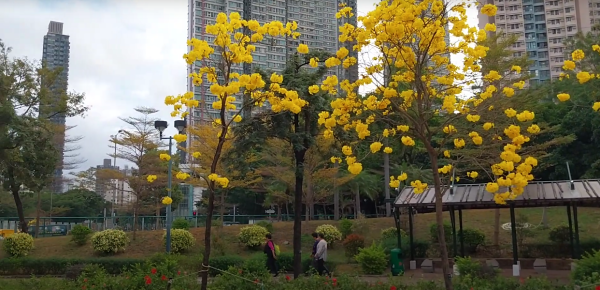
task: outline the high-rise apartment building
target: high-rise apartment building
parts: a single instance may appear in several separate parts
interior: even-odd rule
[[[57,79],[52,81],[51,88],[52,93],[57,99],[51,99],[45,100],[40,105],[40,117],[49,119],[56,127],[55,145],[59,155],[57,167],[51,188],[52,191],[58,193],[63,192],[63,172],[64,144],[65,136],[64,127],[66,122],[66,118],[64,114],[58,112],[57,107],[61,96],[67,91],[68,83],[69,63],[70,45],[69,36],[63,34],[63,23],[51,21],[48,27],[48,33],[44,36],[42,61],[45,66],[51,70],[62,69]]]
[[[492,23],[496,25],[497,31],[518,36],[518,40],[513,46],[513,55],[517,57],[528,56],[533,62],[529,69],[534,76],[530,81],[534,84],[546,82],[557,79],[562,71],[563,62],[567,53],[564,41],[571,38],[578,32],[586,33],[592,30],[592,27],[600,22],[600,0],[484,0],[485,4],[495,4],[498,8],[497,14],[492,17],[479,13],[479,27],[483,29],[486,23]]]
[[[302,43],[308,45],[311,50],[320,49],[334,54],[342,45],[346,45],[352,56],[358,57],[350,45],[338,42],[339,25],[346,21],[356,26],[356,16],[350,19],[337,19],[335,15],[339,9],[339,4],[344,4],[353,8],[356,12],[357,0],[189,0],[188,7],[188,39],[195,38],[212,42],[215,36],[205,34],[206,26],[215,23],[216,16],[221,12],[228,14],[236,11],[245,19],[254,19],[262,23],[274,21],[286,22],[297,21],[301,35],[298,39],[288,38],[275,38],[267,37],[260,43],[256,44],[256,50],[253,56],[254,63],[237,66],[234,70],[239,73],[253,73],[256,67],[266,71],[282,72],[290,56],[294,54],[298,45]],[[188,78],[188,90],[194,92],[195,98],[201,102],[201,106],[191,112],[189,118],[190,126],[197,122],[218,118],[218,111],[213,109],[211,105],[217,98],[211,94],[209,88],[210,84],[206,83],[197,87],[192,84],[192,80]],[[337,75],[340,80],[347,79],[354,82],[358,77],[358,67],[346,70],[340,66],[329,71],[329,75]],[[197,71],[202,64],[198,63],[187,67],[189,72]],[[238,100],[238,108],[241,104],[241,100]]]

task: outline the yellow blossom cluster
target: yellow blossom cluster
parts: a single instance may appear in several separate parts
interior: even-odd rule
[[[397,188],[399,187],[401,182],[406,180],[408,177],[409,176],[405,173],[402,173],[402,174],[396,177],[394,176],[390,176],[390,179],[389,186],[393,188]]]
[[[218,175],[214,173],[213,173],[208,176],[208,178],[209,180],[214,182],[218,184],[223,188],[227,188],[229,184],[229,180],[225,177],[221,177]]]
[[[509,189],[518,195],[531,176],[527,166],[535,166],[524,161],[531,157],[511,161],[514,168],[507,166],[504,158],[509,152],[517,156],[522,145],[529,141],[529,137],[522,134],[520,125],[512,124],[507,128],[495,128],[495,123],[486,116],[486,112],[495,109],[490,100],[504,96],[509,98],[517,95],[516,91],[525,88],[525,81],[513,79],[521,74],[522,68],[514,64],[507,73],[493,70],[485,72],[482,78],[484,85],[480,92],[469,98],[462,98],[463,88],[475,85],[473,75],[482,71],[481,60],[488,55],[489,48],[481,45],[487,36],[487,31],[496,31],[495,25],[489,24],[481,30],[468,24],[467,9],[478,4],[473,0],[454,1],[451,5],[442,0],[404,1],[400,0],[386,0],[379,3],[374,10],[357,18],[362,25],[356,26],[346,22],[340,28],[339,42],[352,43],[354,51],[375,47],[382,54],[364,67],[365,72],[353,83],[339,80],[333,76],[327,78],[319,89],[339,96],[331,102],[331,112],[320,112],[318,123],[324,127],[324,136],[332,139],[334,128],[338,127],[348,132],[355,132],[360,141],[370,137],[376,139],[370,145],[370,151],[392,153],[381,142],[382,138],[399,138],[404,146],[413,146],[418,141],[430,146],[438,146],[444,157],[450,159],[452,154],[437,142],[449,142],[457,149],[470,148],[488,142],[487,134],[495,135],[490,142],[503,142],[509,146],[499,156],[500,162],[494,166],[504,168],[498,176],[513,182]],[[440,141],[431,142],[432,129],[424,126],[432,115],[451,120],[454,114],[463,115],[471,123],[483,122],[482,128],[489,132],[485,134],[471,130],[462,133],[450,120],[438,129],[446,136],[440,136]],[[528,125],[527,132],[537,134],[540,130],[539,126],[527,123],[535,119],[535,113],[526,110],[519,112],[511,108],[504,110],[506,117]],[[327,67],[341,66],[345,68],[355,65],[346,48],[342,47],[335,55],[325,61]],[[362,168],[350,146],[345,146],[341,149],[351,174],[359,174]],[[372,133],[370,127],[379,118],[386,118],[386,122],[398,120],[398,124],[391,124],[393,129],[385,129],[381,135]],[[357,88],[367,85],[376,85],[376,90],[364,97],[359,97]],[[496,15],[497,7],[491,3],[480,7],[482,13],[489,16]],[[449,58],[451,54],[463,54],[462,67],[452,64]],[[428,185],[415,179],[411,184],[417,193],[423,192]],[[345,6],[338,12],[337,17],[348,17],[353,11]],[[383,86],[374,79],[375,75],[384,75],[388,78]],[[439,173],[448,174],[453,167],[449,164],[438,169]],[[396,188],[400,181],[391,177],[389,185]],[[477,179],[478,173],[472,170],[467,176]],[[447,33],[455,40],[447,43]],[[465,141],[467,134],[473,144]],[[341,91],[338,95],[336,85]]]
[[[578,68],[577,63],[581,63],[585,59],[586,55],[584,51],[580,49],[577,49],[571,53],[571,60],[565,60],[562,67],[564,71],[559,78],[560,80],[569,79],[573,73],[580,84],[584,84],[589,82],[595,79],[600,79],[600,73],[593,73],[583,70],[585,65],[581,65],[581,68]],[[561,92],[557,94],[558,101],[564,102],[570,100],[571,98],[570,94],[566,92]],[[600,45],[595,44],[591,46],[592,50],[592,54],[600,54]],[[600,102],[597,101],[592,104],[592,108],[595,112],[600,110]]]
[[[169,154],[165,154],[163,153],[159,155],[159,158],[164,161],[168,161],[172,158],[171,157]]]

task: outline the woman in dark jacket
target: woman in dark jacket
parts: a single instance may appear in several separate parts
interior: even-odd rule
[[[266,234],[266,243],[264,248],[264,252],[267,256],[267,267],[272,274],[276,277],[278,276],[278,268],[276,260],[277,258],[275,251],[275,244],[273,243],[271,234],[269,233],[270,234]]]

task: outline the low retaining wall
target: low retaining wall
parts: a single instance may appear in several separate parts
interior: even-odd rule
[[[546,259],[547,270],[571,270],[571,263],[574,261],[570,259]],[[495,260],[497,261],[501,269],[512,269],[513,259],[505,258],[496,258]],[[521,267],[521,269],[533,269],[533,264],[536,259],[519,259]],[[440,269],[442,265],[441,259],[437,258],[432,259],[433,260],[434,268]],[[416,260],[417,268],[420,268],[425,258],[418,258],[414,260]],[[405,259],[404,264],[407,269],[410,261],[410,259]],[[483,263],[490,259],[472,259]],[[451,257],[449,263],[451,268],[455,262]]]

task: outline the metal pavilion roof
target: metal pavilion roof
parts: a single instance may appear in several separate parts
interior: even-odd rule
[[[518,196],[514,201],[514,206],[519,207],[556,206],[563,205],[568,202],[572,202],[580,204],[596,204],[600,205],[600,179],[592,179],[588,180],[559,181],[537,182],[532,182],[525,189],[522,195]],[[485,190],[486,184],[455,184],[451,186],[445,186],[442,188],[443,194],[443,201],[444,206],[460,206],[466,208],[495,208],[500,207],[494,201],[493,194]],[[422,193],[416,194],[413,187],[406,187],[401,190],[399,195],[395,200],[394,207],[431,207],[435,205],[435,190],[431,185]],[[506,191],[506,188],[500,188],[500,192]]]

